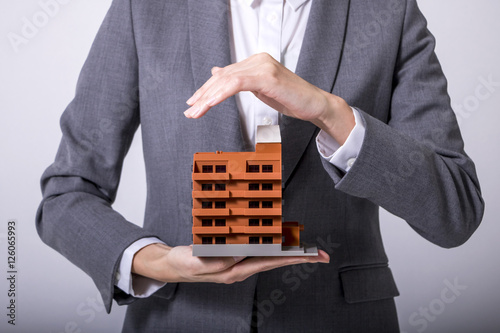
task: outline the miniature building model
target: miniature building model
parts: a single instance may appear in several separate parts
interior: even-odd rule
[[[300,232],[304,227],[296,222],[282,222],[282,180],[281,143],[279,126],[259,126],[257,132],[257,142],[255,152],[232,152],[198,153],[194,154],[193,175],[193,256],[270,256],[317,255],[316,247],[305,247],[300,245]]]

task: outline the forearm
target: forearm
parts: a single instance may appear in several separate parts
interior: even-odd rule
[[[339,175],[336,169],[327,162],[323,164],[336,183],[336,188],[350,195],[368,199],[407,221],[417,232],[430,241],[444,247],[453,247],[461,244],[468,239],[480,223],[484,207],[473,163],[468,157],[461,152],[439,147],[434,149],[411,137],[400,132],[361,111],[366,124],[366,129],[364,143],[355,163],[346,175]]]
[[[108,203],[91,194],[82,192],[73,192],[49,197],[41,204],[37,216],[37,230],[42,240],[60,253],[90,276],[94,281],[103,298],[106,309],[109,313],[113,296],[113,287],[115,280],[115,274],[119,260],[124,249],[136,240],[151,235],[141,228],[127,221],[119,214],[111,209]]]
[[[58,251],[91,276],[102,295],[107,311],[110,310],[116,271],[121,254],[132,243],[138,239],[153,235],[127,220],[110,207],[116,196],[123,161],[139,123],[139,110],[135,100],[138,84],[138,65],[131,18],[130,1],[118,0],[113,2],[97,35],[79,78],[75,97],[61,117],[62,140],[54,163],[46,170],[41,180],[43,197],[37,216],[37,229],[42,240]]]
[[[464,146],[447,91],[447,83],[434,51],[434,39],[427,29],[425,20],[414,0],[408,0],[406,5],[396,57],[389,67],[393,71],[390,76],[391,80],[384,81],[385,88],[390,89],[390,102],[382,107],[373,100],[364,106],[366,113],[361,111],[366,127],[365,138],[356,162],[346,175],[328,163],[322,163],[336,184],[337,189],[354,196],[368,199],[407,221],[423,237],[441,246],[450,247],[459,245],[470,237],[481,221],[484,207],[474,165],[464,151]],[[371,87],[379,84],[378,77],[369,83]],[[374,66],[384,66],[382,58]]]

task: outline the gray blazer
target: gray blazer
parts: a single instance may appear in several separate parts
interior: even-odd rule
[[[172,246],[191,244],[191,167],[193,153],[199,151],[246,151],[242,140],[239,115],[234,98],[225,101],[200,120],[186,119],[183,114],[188,97],[209,78],[211,67],[230,64],[227,0],[147,0],[114,0],[82,70],[75,97],[61,117],[62,139],[55,161],[45,172],[42,179],[43,199],[37,214],[37,228],[42,239],[91,276],[101,293],[109,312],[113,297],[120,304],[130,304],[124,326],[124,332],[249,332],[252,327],[260,332],[305,332],[324,331],[347,332],[397,332],[398,327],[393,298],[398,295],[381,239],[378,216],[379,206],[402,218],[423,237],[442,247],[456,247],[468,239],[480,223],[484,207],[473,163],[464,152],[462,139],[447,93],[447,84],[434,52],[434,41],[414,0],[314,0],[296,73],[314,85],[338,95],[359,109],[366,126],[366,135],[356,162],[347,175],[320,158],[314,140],[318,130],[312,123],[284,117],[281,128],[283,145],[284,218],[305,224],[304,240],[317,244],[331,255],[330,265],[306,265],[273,270],[232,285],[186,283],[170,283],[147,299],[136,300],[114,288],[116,269],[125,248],[142,237],[155,236]],[[147,201],[143,229],[127,221],[111,207],[118,187],[123,160],[140,123],[147,179]]]

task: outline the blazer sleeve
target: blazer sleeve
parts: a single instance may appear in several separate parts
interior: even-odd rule
[[[141,238],[155,236],[125,219],[110,207],[115,199],[123,161],[139,123],[137,58],[129,0],[114,0],[97,35],[79,78],[75,97],[61,117],[62,139],[54,162],[44,173],[41,180],[43,199],[36,215],[36,226],[41,239],[87,273],[94,281],[102,296],[107,311],[110,312],[113,295],[125,303],[128,296],[114,293],[115,273],[123,251],[131,244]]]
[[[474,165],[464,151],[463,143],[455,115],[450,105],[450,99],[447,92],[447,82],[434,52],[435,40],[428,30],[426,21],[418,8],[415,0],[407,0],[398,57],[394,73],[391,108],[388,123],[383,122],[362,111],[361,115],[366,125],[365,138],[355,163],[348,173],[342,174],[327,161],[323,161],[324,167],[334,180],[336,188],[348,194],[369,200],[407,221],[411,227],[428,240],[442,247],[453,247],[464,243],[480,224],[485,209]]]

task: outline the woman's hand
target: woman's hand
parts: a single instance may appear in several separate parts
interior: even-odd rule
[[[192,246],[184,246],[170,247],[160,243],[156,243],[147,246],[137,252],[133,259],[132,272],[144,276],[163,282],[210,282],[230,284],[236,282],[242,281],[255,274],[261,272],[284,266],[305,263],[329,263],[330,258],[326,252],[319,250],[318,255],[313,257],[309,256],[279,257],[253,257],[249,258],[239,257],[194,257],[192,254]]]
[[[240,62],[221,68],[215,66],[212,70],[212,76],[187,102],[191,107],[183,113],[189,118],[199,118],[206,114],[212,107],[241,91],[251,91],[258,98],[282,114],[292,117],[311,122],[326,132],[342,145],[354,127],[355,122],[352,110],[344,100],[311,84],[289,70],[269,55],[265,53],[261,53],[252,56]]]

